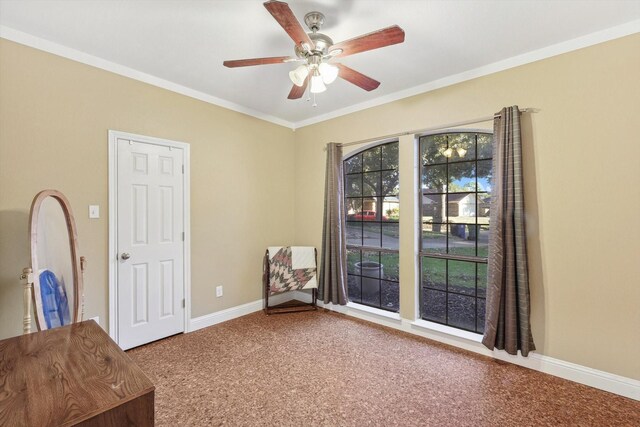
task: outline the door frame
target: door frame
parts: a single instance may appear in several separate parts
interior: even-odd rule
[[[117,168],[118,164],[117,147],[118,138],[136,140],[141,142],[168,147],[182,148],[184,155],[183,193],[183,210],[184,232],[183,259],[184,264],[183,275],[184,297],[185,301],[184,312],[184,333],[190,332],[191,304],[191,244],[190,223],[190,147],[188,143],[153,137],[113,130],[108,130],[108,199],[109,207],[108,212],[109,216],[108,221],[108,266],[109,306],[108,310],[109,318],[109,335],[115,342],[119,344],[118,317],[118,300],[117,277],[118,256],[117,225]]]

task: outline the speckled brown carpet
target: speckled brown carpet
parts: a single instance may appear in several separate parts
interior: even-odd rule
[[[150,377],[156,386],[156,424],[160,426],[532,426],[640,426],[640,402],[618,396],[527,369],[457,349],[415,336],[329,312],[313,312],[266,316],[260,312],[188,334],[175,336],[127,352]]]

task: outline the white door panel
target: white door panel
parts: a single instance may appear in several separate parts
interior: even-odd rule
[[[118,138],[117,143],[117,219],[118,267],[117,271],[118,305],[118,332],[119,344],[124,350],[184,331],[184,266],[183,175],[184,153],[182,149],[133,140]]]

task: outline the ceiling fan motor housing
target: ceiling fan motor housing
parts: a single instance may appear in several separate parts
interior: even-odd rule
[[[296,45],[295,50],[296,56],[302,58],[313,55],[318,55],[323,56],[328,54],[330,47],[334,44],[332,39],[328,36],[324,34],[315,32],[317,33],[308,33],[309,37],[313,42],[315,46],[314,49],[308,49],[308,46]]]

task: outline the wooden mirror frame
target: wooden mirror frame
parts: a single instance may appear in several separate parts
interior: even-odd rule
[[[35,310],[36,323],[38,330],[47,330],[47,326],[43,310],[41,295],[37,247],[38,243],[38,219],[40,210],[45,199],[52,197],[60,204],[64,215],[69,239],[70,253],[72,264],[74,297],[73,295],[73,314],[71,322],[76,323],[82,321],[83,309],[83,276],[82,274],[84,257],[80,257],[78,253],[78,243],[76,226],[73,214],[68,199],[60,192],[56,190],[43,190],[34,197],[31,207],[29,222],[29,228],[31,259],[31,267],[33,286],[31,294]]]

